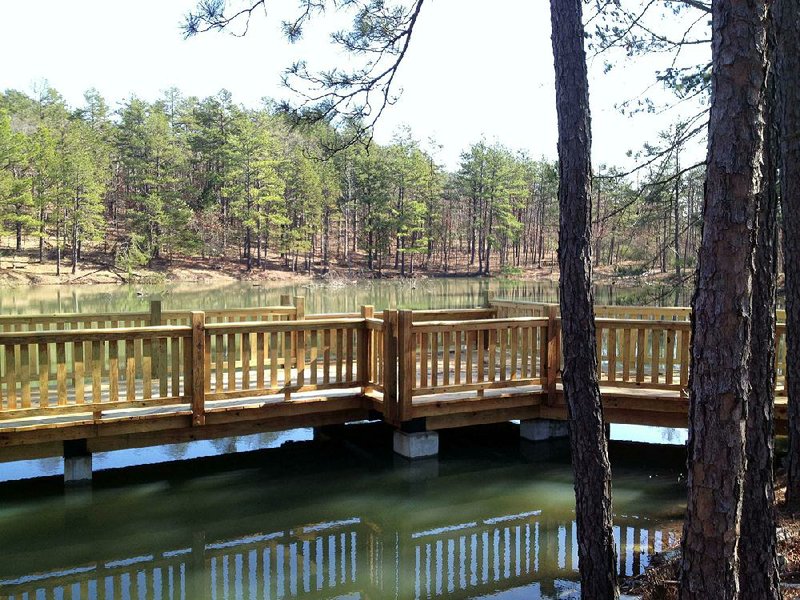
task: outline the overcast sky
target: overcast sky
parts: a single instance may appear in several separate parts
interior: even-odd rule
[[[310,67],[331,65],[343,60],[327,42],[327,32],[337,24],[328,15],[309,31],[305,42],[290,47],[278,32],[281,14],[258,15],[244,39],[212,32],[184,41],[179,28],[183,15],[195,5],[196,0],[3,0],[0,27],[0,89],[14,88],[29,92],[36,82],[45,79],[74,106],[81,104],[84,90],[95,86],[113,107],[133,93],[151,101],[173,85],[187,95],[206,96],[225,88],[232,92],[235,102],[256,107],[262,97],[284,98],[288,94],[280,85],[280,72],[296,58],[307,58]],[[420,141],[434,137],[443,146],[439,158],[450,168],[456,168],[460,152],[482,137],[537,156],[556,157],[556,120],[548,1],[544,0],[428,0],[423,7],[408,55],[397,77],[404,94],[396,105],[388,109],[375,134],[379,142],[389,141],[397,127],[407,124]],[[627,165],[626,151],[638,149],[674,120],[675,114],[625,117],[613,105],[640,94],[652,83],[655,61],[626,62],[605,75],[601,59],[589,63],[595,163]],[[291,0],[279,6],[295,7]]]

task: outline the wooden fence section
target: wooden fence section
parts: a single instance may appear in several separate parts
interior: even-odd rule
[[[180,441],[285,427],[307,426],[379,417],[397,427],[422,418],[428,430],[513,419],[567,418],[560,378],[562,366],[561,324],[557,305],[493,301],[493,307],[461,310],[387,310],[377,313],[367,305],[358,314],[305,315],[303,298],[284,298],[280,306],[204,312],[162,311],[158,303],[147,313],[62,316],[9,317],[0,336],[0,460],[9,447],[115,436],[122,447],[136,435],[146,443],[153,432]],[[687,413],[691,326],[685,308],[608,308],[623,315],[595,319],[598,375],[609,421],[682,426]],[[779,428],[786,419],[785,379],[786,349],[784,324],[776,328],[777,414]]]

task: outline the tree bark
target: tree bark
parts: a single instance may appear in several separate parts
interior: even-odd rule
[[[682,541],[680,599],[738,599],[739,589],[737,546],[739,538],[745,463],[745,436],[749,383],[753,266],[757,195],[761,188],[760,164],[763,152],[763,121],[766,48],[766,8],[764,0],[715,0],[712,5],[712,86],[703,230],[692,309],[692,362],[688,460],[688,501]]]
[[[612,526],[611,473],[600,394],[596,374],[597,364],[593,304],[591,250],[591,128],[581,0],[551,0],[552,40],[554,53],[558,131],[560,224],[559,232],[560,297],[564,356],[563,383],[568,408],[576,506],[576,518],[582,599],[618,599],[616,577],[616,555]]]
[[[800,28],[800,7],[795,0],[775,0],[773,7],[776,41],[775,79],[776,83],[776,115],[779,131],[781,181],[780,186],[784,234],[784,265],[786,296],[786,383],[788,395],[788,417],[789,443],[786,502],[793,508],[800,508],[800,134]]]
[[[749,367],[750,389],[747,411],[746,454],[746,465],[739,550],[741,597],[763,600],[777,600],[781,598],[777,557],[775,502],[773,474],[774,445],[773,409],[775,376],[775,318],[777,278],[777,165],[775,160],[777,153],[773,123],[773,73],[769,73],[767,88],[764,139],[764,159],[762,165],[762,184],[757,217],[757,234],[754,258],[753,303],[750,363]],[[768,50],[772,54],[772,31]]]

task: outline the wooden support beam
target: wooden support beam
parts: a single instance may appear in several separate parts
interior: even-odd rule
[[[193,311],[191,315],[192,337],[191,351],[192,355],[191,366],[191,374],[185,373],[186,382],[191,382],[191,388],[186,393],[191,399],[192,411],[192,425],[197,426],[205,425],[205,394],[206,378],[205,374],[206,360],[205,314],[200,311]]]

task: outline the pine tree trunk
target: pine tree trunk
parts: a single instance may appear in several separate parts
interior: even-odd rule
[[[763,89],[765,81],[766,9],[764,0],[715,0],[712,4],[712,87],[703,229],[692,309],[692,361],[688,459],[688,501],[682,541],[682,560],[679,593],[681,599],[721,600],[738,598],[739,588],[737,554],[745,463],[745,433],[749,384],[753,266],[757,195],[761,188],[760,162],[763,154]]]
[[[773,123],[773,96],[771,92],[774,82],[770,76],[767,98],[764,159],[762,169],[762,191],[760,195],[757,219],[757,233],[754,263],[752,330],[749,375],[751,388],[747,406],[746,465],[739,550],[741,597],[762,600],[778,600],[782,597],[779,586],[779,574],[777,558],[775,502],[773,472],[774,446],[773,408],[775,377],[775,323],[777,264],[777,191],[776,148]]]
[[[784,266],[786,297],[786,382],[788,396],[789,445],[786,501],[789,506],[796,508],[800,507],[800,138],[797,134],[800,129],[800,8],[796,0],[774,0],[773,14],[776,31],[776,53],[775,74],[777,98],[776,117],[779,127],[782,213],[783,217]]]
[[[591,251],[591,138],[587,73],[585,57],[581,0],[551,0],[552,33],[556,78],[556,99],[558,118],[559,188],[560,221],[559,238],[560,293],[564,358],[563,383],[568,408],[576,505],[576,516],[582,599],[617,599],[616,558],[612,526],[611,473],[600,394],[596,375],[595,330],[593,310]]]

